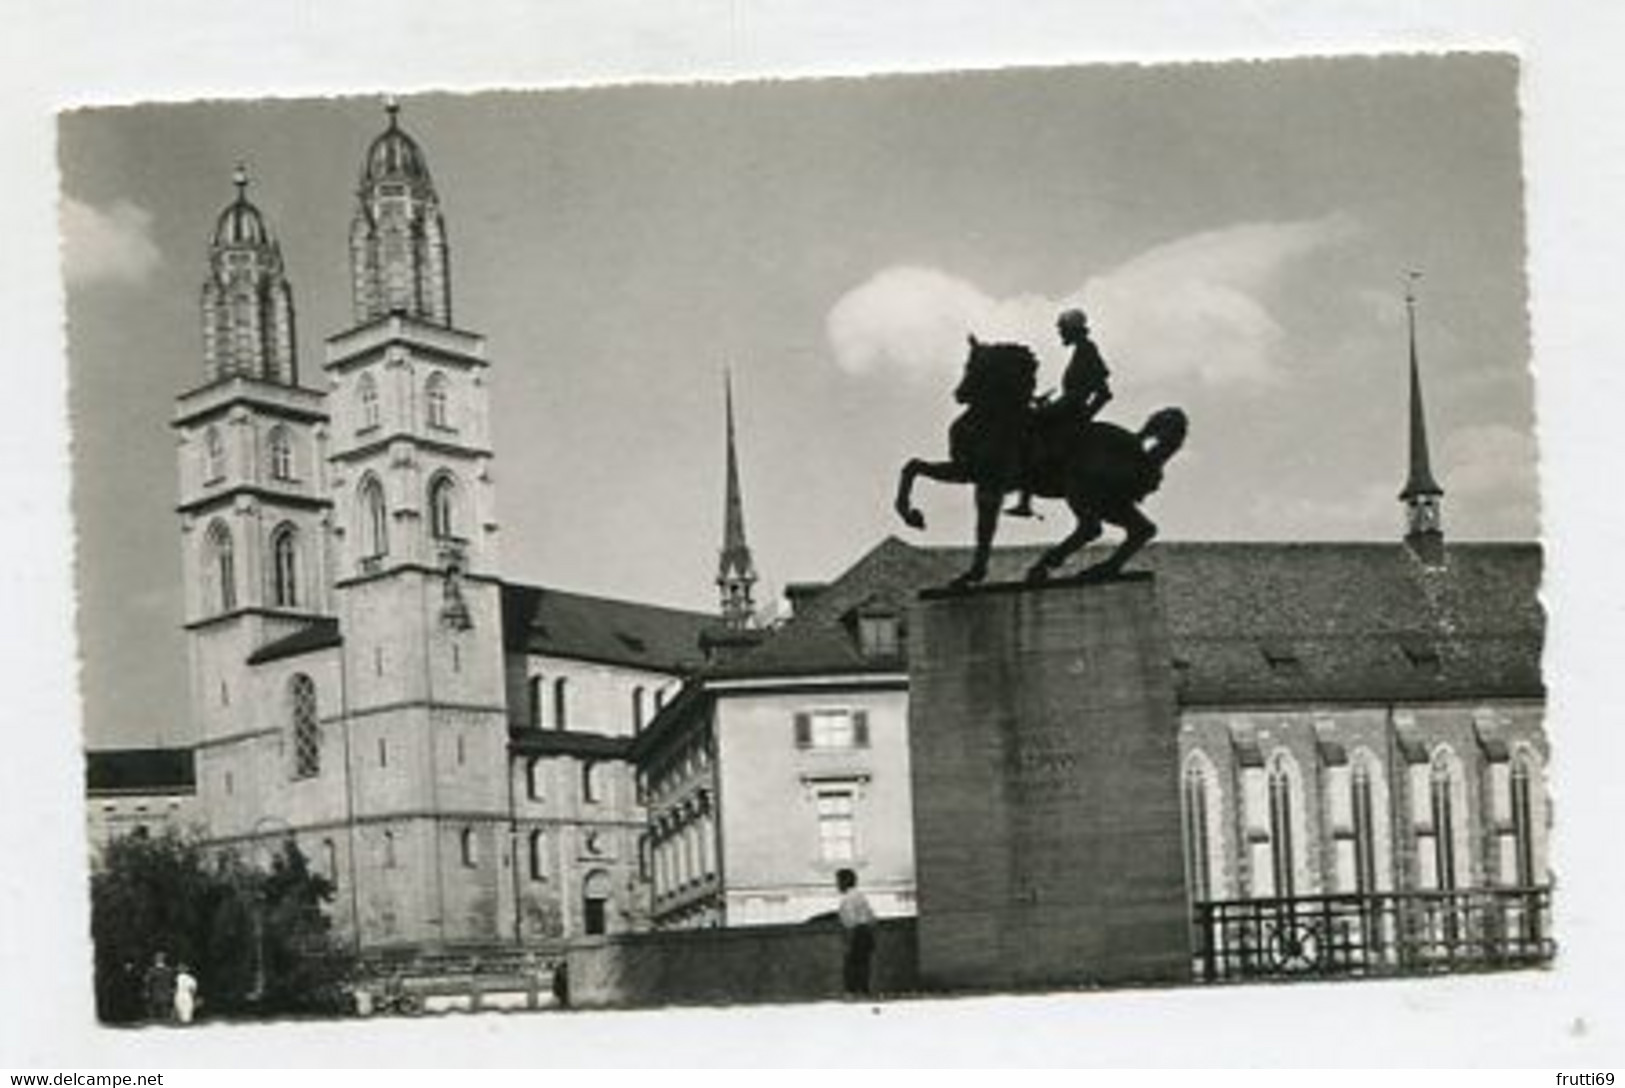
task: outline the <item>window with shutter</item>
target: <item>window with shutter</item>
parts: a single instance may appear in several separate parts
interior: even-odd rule
[[[870,742],[869,737],[869,724],[867,710],[857,710],[852,713],[852,742],[855,747],[868,747]]]
[[[798,712],[794,717],[794,736],[796,747],[805,749],[812,745],[811,716],[804,712]]]

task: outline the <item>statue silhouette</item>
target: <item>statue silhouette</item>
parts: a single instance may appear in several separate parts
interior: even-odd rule
[[[1035,446],[1054,448],[1060,435],[1056,432],[1068,430],[1074,424],[1091,422],[1112,398],[1109,382],[1109,371],[1097,347],[1090,337],[1086,315],[1080,308],[1063,311],[1057,321],[1057,332],[1062,343],[1073,348],[1073,354],[1063,375],[1061,397],[1053,401],[1043,400],[1036,407],[1031,423],[1036,433],[1026,449],[1033,453]],[[1023,490],[1016,505],[1004,512],[1015,517],[1032,517],[1031,491]]]
[[[982,344],[972,335],[964,375],[954,395],[966,408],[950,427],[948,462],[908,461],[901,470],[894,507],[904,523],[921,530],[926,520],[912,502],[913,483],[919,475],[940,482],[974,485],[977,514],[976,549],[972,566],[953,581],[956,586],[983,581],[1005,493],[1016,489],[1066,501],[1078,522],[1072,533],[1044,553],[1027,571],[1028,581],[1041,582],[1110,524],[1125,530],[1125,537],[1111,556],[1078,574],[1079,579],[1112,576],[1157,533],[1156,526],[1138,507],[1161,484],[1163,466],[1184,444],[1189,423],[1183,410],[1167,407],[1152,414],[1137,434],[1108,423],[1060,417],[1058,422],[1035,426],[1032,399],[1038,362],[1026,345],[1004,343]]]

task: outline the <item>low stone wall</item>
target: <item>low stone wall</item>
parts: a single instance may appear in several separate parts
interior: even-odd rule
[[[577,1008],[650,1006],[672,1004],[734,1004],[832,999],[842,995],[843,938],[838,924],[828,923],[626,934],[577,942],[568,953],[569,1003]],[[878,923],[872,983],[876,995],[907,993],[917,990],[915,919],[890,919]]]

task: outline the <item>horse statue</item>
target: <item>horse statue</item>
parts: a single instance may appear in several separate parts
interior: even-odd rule
[[[1064,499],[1076,518],[1075,530],[1043,554],[1025,573],[1028,582],[1043,582],[1071,556],[1102,533],[1104,523],[1121,528],[1126,534],[1114,553],[1076,575],[1079,581],[1112,577],[1156,535],[1157,527],[1138,506],[1161,485],[1163,467],[1185,442],[1189,422],[1183,410],[1167,407],[1152,414],[1137,434],[1105,422],[1033,426],[1037,360],[1027,346],[1009,343],[981,343],[972,335],[965,371],[954,398],[966,407],[950,428],[948,462],[907,461],[900,473],[895,511],[911,528],[924,529],[926,520],[911,500],[916,477],[974,486],[977,515],[975,561],[951,583],[962,587],[984,580],[1005,493],[1025,487],[1039,497]]]

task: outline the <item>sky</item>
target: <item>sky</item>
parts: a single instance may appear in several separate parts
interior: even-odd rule
[[[1161,66],[1101,66],[940,75],[403,97],[401,122],[426,151],[450,232],[455,323],[488,336],[504,565],[511,580],[709,610],[723,519],[723,370],[732,370],[747,529],[768,598],[786,582],[831,578],[889,532],[934,544],[969,540],[970,496],[921,483],[928,533],[906,531],[889,510],[897,468],[911,455],[941,456],[966,333],[1032,343],[1054,385],[1066,360],[1052,325],[1060,308],[1085,305],[1118,394],[1105,416],[1131,426],[1167,403],[1190,413],[1192,434],[1147,510],[1171,540],[1395,540],[1401,534],[1407,394],[1403,271],[1420,269],[1418,331],[1434,459],[1451,539],[1532,539],[1539,533],[1515,66],[1507,57],[1458,56]],[[240,159],[253,177],[250,193],[281,243],[297,307],[303,381],[318,382],[323,339],[349,324],[346,239],[361,154],[385,123],[380,99],[356,98],[134,106],[64,113],[59,128],[78,597],[87,742],[96,747],[188,742],[172,413],[175,395],[203,382],[198,305],[209,235]],[[1059,507],[1044,522],[1004,526],[1003,541],[1060,537],[1069,520]]]

